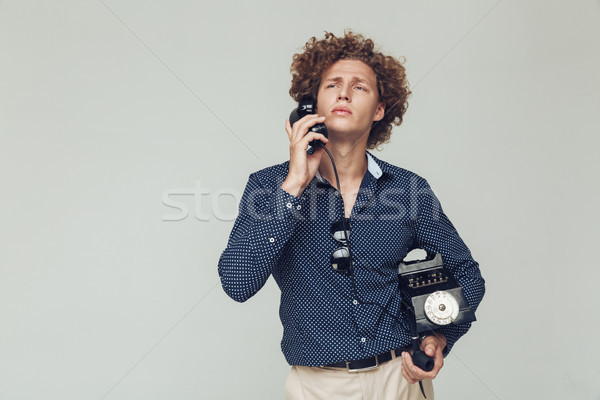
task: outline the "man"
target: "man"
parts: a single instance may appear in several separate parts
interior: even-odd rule
[[[468,249],[444,213],[425,180],[415,174],[379,160],[367,151],[388,140],[393,124],[399,125],[406,110],[409,91],[401,61],[374,51],[374,42],[348,31],[342,38],[327,32],[323,40],[311,39],[293,61],[291,94],[295,101],[308,94],[316,98],[317,114],[308,115],[292,125],[287,121],[285,126],[290,142],[290,160],[255,173],[250,176],[228,244],[219,261],[219,273],[224,291],[235,300],[244,301],[256,293],[272,274],[281,290],[280,316],[284,329],[281,349],[292,368],[285,386],[286,399],[420,399],[422,395],[417,383],[422,380],[428,400],[434,397],[431,381],[441,369],[444,357],[459,337],[469,329],[470,324],[446,326],[424,337],[420,348],[435,360],[434,369],[427,373],[414,365],[408,347],[411,341],[398,278],[398,264],[412,249],[421,248],[432,254],[441,253],[445,265],[459,282],[472,309],[476,309],[484,294],[484,281]],[[332,154],[339,176],[340,200],[334,166],[318,145],[310,155],[306,150],[312,140],[320,140]],[[309,130],[318,123],[325,123],[329,137]],[[350,260],[344,271],[337,260],[340,254]]]

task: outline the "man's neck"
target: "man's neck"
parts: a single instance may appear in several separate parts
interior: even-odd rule
[[[366,140],[367,136],[364,140],[360,140],[355,142],[342,142],[331,140],[327,146],[333,157],[335,162],[340,182],[342,193],[344,193],[348,190],[356,190],[356,186],[360,184],[367,170],[368,163],[366,156]],[[323,178],[335,186],[335,174],[330,160],[328,156],[324,155],[321,160],[319,167],[319,172]]]

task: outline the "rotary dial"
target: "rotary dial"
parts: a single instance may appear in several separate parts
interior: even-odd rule
[[[428,296],[425,302],[424,307],[425,313],[428,319],[433,323],[437,325],[447,325],[455,321],[459,313],[459,307],[457,301],[453,295],[445,291],[436,291]]]

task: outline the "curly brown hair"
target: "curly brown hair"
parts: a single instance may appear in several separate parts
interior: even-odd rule
[[[354,59],[362,61],[370,67],[376,75],[379,98],[386,107],[383,119],[372,125],[367,144],[367,149],[374,149],[379,145],[389,142],[392,126],[401,124],[408,105],[407,99],[411,93],[403,64],[405,60],[387,56],[378,51],[374,51],[374,42],[348,30],[343,37],[337,37],[329,32],[325,32],[325,38],[320,40],[313,37],[305,44],[303,53],[294,54],[291,67],[292,83],[289,94],[295,101],[299,101],[303,96],[310,95],[316,98],[322,75],[332,64],[341,59]]]

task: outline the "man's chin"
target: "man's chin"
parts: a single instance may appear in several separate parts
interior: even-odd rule
[[[349,121],[338,120],[336,121],[326,121],[326,125],[329,133],[334,134],[341,136],[357,135],[361,135],[358,133],[365,130],[358,129],[357,126]]]
[[[355,130],[342,130],[332,129],[328,127],[329,137],[331,144],[352,143],[350,144],[355,145],[367,140],[370,131],[363,132]]]

